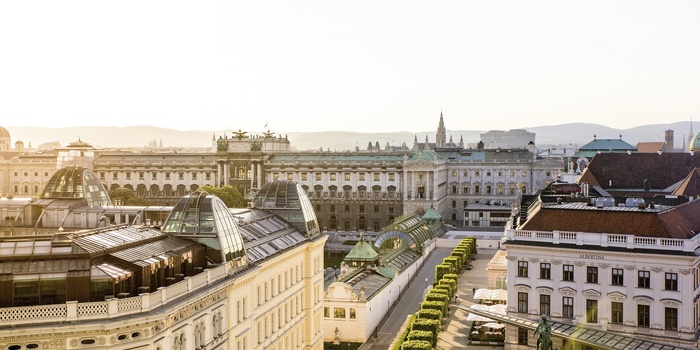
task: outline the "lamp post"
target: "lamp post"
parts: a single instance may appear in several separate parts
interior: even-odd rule
[[[428,278],[425,278],[425,289],[429,288],[428,287]]]

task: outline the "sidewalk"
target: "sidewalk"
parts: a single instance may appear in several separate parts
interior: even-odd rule
[[[475,345],[469,345],[467,340],[471,323],[466,321],[467,313],[461,310],[453,308],[446,326],[444,330],[439,333],[437,348],[438,350],[463,349],[467,347],[471,350],[494,350],[502,347],[501,346]],[[496,252],[496,249],[479,249],[477,260],[472,262],[473,268],[463,272],[458,281],[457,294],[457,305],[466,306],[473,303],[473,289],[483,288],[487,288],[487,277],[486,268],[488,263]]]

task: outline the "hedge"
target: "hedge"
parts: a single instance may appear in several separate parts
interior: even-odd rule
[[[449,302],[449,298],[448,294],[440,293],[437,291],[444,292],[444,290],[440,290],[432,289],[431,292],[426,295],[425,300],[428,301],[439,301],[447,304]]]
[[[408,336],[408,340],[411,341],[417,341],[419,340],[431,342],[432,346],[436,346],[437,343],[436,338],[432,332],[419,330],[413,330],[409,332]]]
[[[417,340],[413,341],[405,341],[401,347],[401,350],[432,350],[432,345],[430,342],[421,340]]]
[[[449,298],[452,298],[453,296],[452,289],[450,286],[446,285],[438,285],[434,287],[433,290],[441,290],[439,289],[445,290]]]
[[[443,259],[443,264],[448,264],[452,265],[452,272],[450,273],[455,273],[460,271],[461,269],[461,264],[459,260],[459,258],[451,256],[450,256]]]
[[[424,301],[420,304],[420,308],[424,310],[430,309],[431,310],[436,310],[440,311],[444,315],[446,315],[448,311],[448,307],[447,303],[440,301]]]
[[[443,314],[441,311],[432,309],[422,309],[417,312],[417,314],[419,319],[430,319],[437,320],[441,322],[442,322]]]
[[[442,279],[445,274],[453,273],[454,271],[451,269],[453,268],[451,264],[447,264],[443,263],[435,266],[435,270],[436,272],[435,277],[436,275],[435,280],[438,280]]]
[[[393,350],[400,350],[403,343],[403,342],[407,341],[409,332],[414,328],[416,320],[417,321],[418,321],[416,313],[410,317],[405,330],[404,328],[404,330],[398,340],[394,345],[392,349]]]
[[[414,321],[412,325],[411,330],[421,330],[428,331],[434,333],[436,337],[440,330],[441,325],[441,321],[432,319],[421,319],[419,318]]]

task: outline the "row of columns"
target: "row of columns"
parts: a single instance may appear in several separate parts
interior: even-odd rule
[[[425,178],[423,182],[425,190],[424,192],[425,198],[423,199],[430,199],[430,195],[431,191],[436,189],[437,185],[434,183],[435,179],[434,172],[428,171],[422,170],[424,171],[405,171],[405,179],[403,182],[403,192],[406,199],[408,199],[409,192],[412,199],[417,199],[418,187],[420,183],[416,180],[417,176],[417,173],[421,173],[425,174]],[[410,185],[410,192],[409,189],[409,183]]]
[[[240,171],[244,170],[244,179],[248,178],[246,166],[242,165],[232,165],[227,162],[217,162],[217,183],[220,184],[228,185],[231,178],[240,179],[238,176]],[[253,188],[261,186],[262,182],[262,167],[260,161],[254,161],[250,163],[249,171],[250,173],[249,181],[250,180],[249,188]],[[233,167],[233,178],[231,175],[231,167]]]

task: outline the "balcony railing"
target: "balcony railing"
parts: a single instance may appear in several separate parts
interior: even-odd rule
[[[157,292],[141,294],[138,296],[118,299],[114,298],[105,301],[93,302],[83,302],[69,301],[64,304],[42,305],[19,307],[0,308],[0,323],[13,325],[45,323],[65,322],[108,319],[151,311],[178,298],[211,285],[226,276],[228,272],[226,264],[215,268],[206,270],[199,274],[189,277],[170,286],[158,288]]]
[[[630,249],[651,249],[671,251],[693,252],[696,248],[700,246],[700,238],[696,237],[689,239],[677,239],[640,236],[619,234],[557,231],[539,231],[506,229],[505,241],[527,241],[546,242],[556,244],[590,245],[604,247],[618,247]]]

